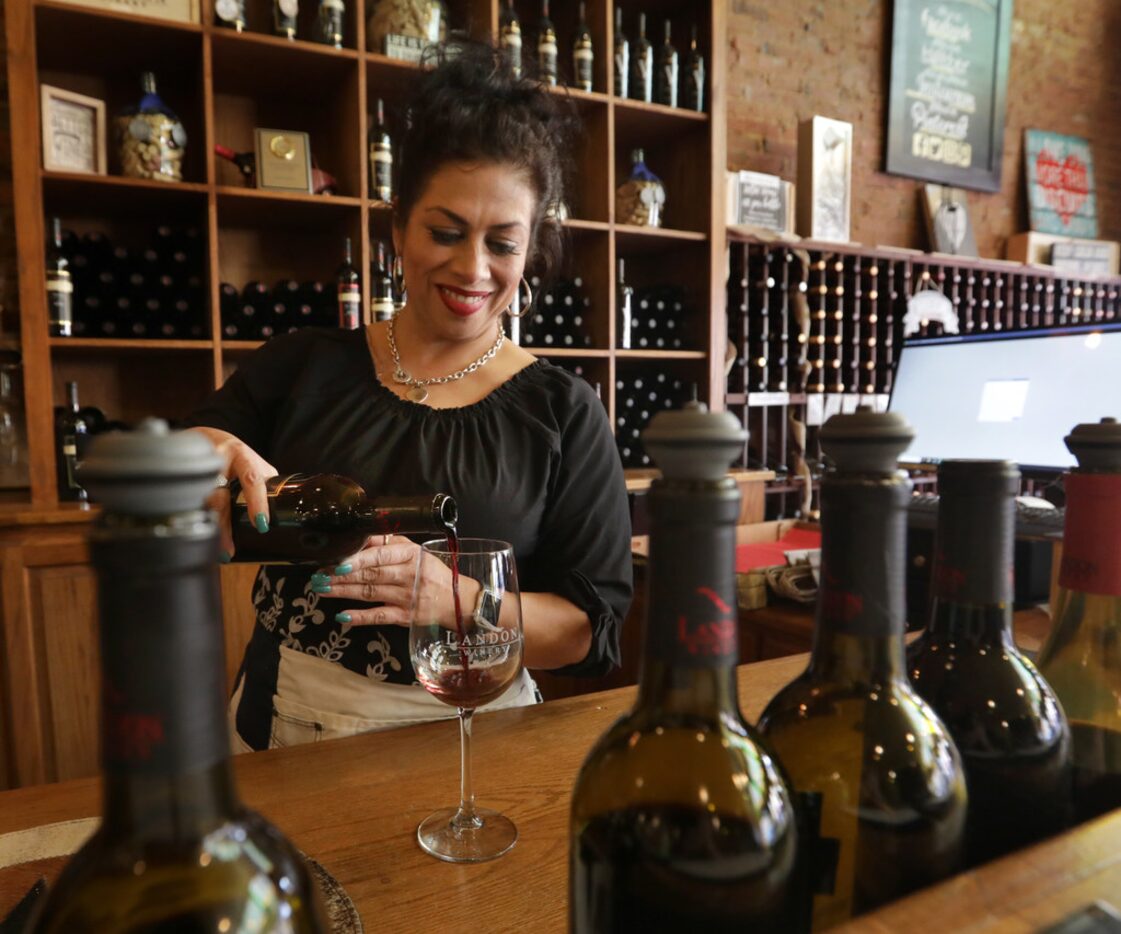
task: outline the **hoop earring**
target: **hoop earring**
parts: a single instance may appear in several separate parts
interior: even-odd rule
[[[512,313],[513,304],[506,309],[506,314],[512,318],[524,318],[531,310],[534,298],[532,290],[524,275],[519,284],[519,297],[522,286],[524,286],[526,294],[526,299],[520,312],[516,314]]]
[[[403,258],[399,255],[395,255],[392,261],[391,268],[391,277],[393,284],[394,294],[400,298],[404,296],[406,289],[403,267]]]

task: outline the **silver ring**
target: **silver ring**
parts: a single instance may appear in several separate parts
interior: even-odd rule
[[[223,475],[218,475],[216,482],[216,488],[227,488],[229,485],[229,479]]]
[[[383,546],[388,546],[389,542],[390,536],[387,532],[386,534],[384,534]]]

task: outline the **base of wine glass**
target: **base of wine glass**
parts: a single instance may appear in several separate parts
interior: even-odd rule
[[[511,820],[496,811],[477,807],[474,812],[476,820],[463,825],[455,820],[459,812],[459,808],[452,807],[439,810],[421,822],[417,829],[418,843],[424,851],[440,859],[450,862],[482,862],[502,856],[514,846],[518,837],[518,830]]]

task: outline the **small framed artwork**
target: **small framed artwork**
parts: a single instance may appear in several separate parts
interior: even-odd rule
[[[811,239],[847,242],[850,238],[851,204],[851,177],[853,134],[853,124],[816,115],[798,126],[797,233]]]
[[[41,119],[44,169],[53,171],[106,175],[106,139],[105,106],[103,101],[49,85],[41,85]]]
[[[1082,138],[1026,128],[1024,148],[1029,207],[1029,227],[1034,231],[1064,236],[1094,239],[1098,236],[1098,220],[1093,165],[1089,142]]]
[[[963,189],[935,184],[925,184],[921,192],[924,215],[926,221],[931,251],[960,256],[979,256],[970,216],[967,195]]]
[[[261,128],[254,130],[255,142],[257,187],[263,189],[312,193],[313,186],[309,135],[303,132]]]

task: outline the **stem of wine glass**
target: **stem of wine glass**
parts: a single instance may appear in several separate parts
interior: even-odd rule
[[[457,812],[451,822],[456,830],[474,830],[482,827],[483,822],[475,813],[471,765],[471,748],[470,744],[473,709],[458,707],[461,741],[461,798]]]

